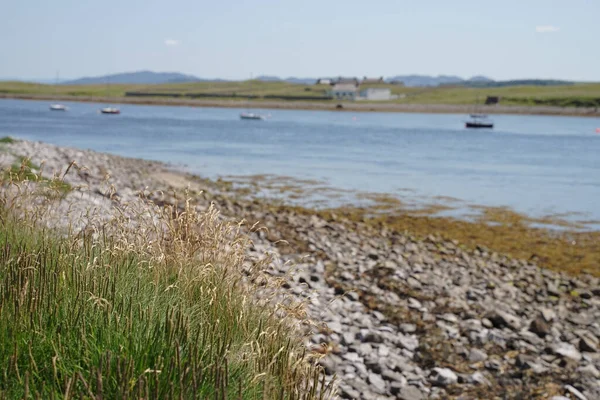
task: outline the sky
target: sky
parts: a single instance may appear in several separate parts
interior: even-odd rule
[[[411,74],[472,76],[483,75],[500,80],[524,78],[548,78],[584,81],[600,81],[600,0],[371,0],[301,0],[208,1],[204,0],[30,0],[24,1],[0,0],[0,78],[43,79],[54,78],[59,71],[61,79],[143,70],[182,72],[204,78],[247,79],[252,75],[274,75],[282,77],[357,76],[390,76]]]

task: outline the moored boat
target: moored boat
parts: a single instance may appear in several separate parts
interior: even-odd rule
[[[488,119],[488,116],[484,114],[472,114],[470,115],[471,119],[470,120],[465,122],[465,127],[468,128],[493,128],[494,125],[492,121]]]
[[[106,107],[104,108],[103,108],[99,111],[103,114],[120,114],[120,110],[116,108],[110,107]]]
[[[67,111],[68,109],[65,105],[59,104],[54,104],[50,105],[50,110],[53,111]]]
[[[253,113],[241,113],[240,116],[241,119],[248,120],[262,120],[266,119],[262,115]]]

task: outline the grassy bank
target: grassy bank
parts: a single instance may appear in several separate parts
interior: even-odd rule
[[[261,263],[248,264],[244,254],[249,240],[240,233],[237,225],[222,221],[214,208],[200,214],[188,205],[180,211],[149,206],[117,212],[110,220],[92,222],[80,233],[44,228],[45,207],[31,208],[32,204],[47,204],[45,195],[27,193],[28,182],[4,182],[0,218],[0,398],[133,398],[156,399],[187,398],[242,399],[313,399],[321,374],[305,353],[294,324],[298,321],[276,309],[264,293],[258,301],[256,291],[270,287]]]
[[[75,98],[101,97],[125,98],[126,92],[153,93],[183,97],[193,94],[203,95],[210,94],[221,96],[220,100],[245,100],[249,97],[256,97],[249,101],[260,103],[269,100],[270,96],[293,96],[305,98],[316,98],[310,102],[318,104],[338,103],[333,100],[321,100],[329,86],[323,85],[302,85],[282,82],[242,81],[244,82],[202,82],[150,85],[88,85],[50,85],[16,82],[0,82],[0,94],[5,95],[58,96],[66,96]],[[390,84],[361,86],[361,89],[369,87],[381,87],[390,88],[393,94],[398,95],[400,99],[384,102],[371,102],[367,104],[410,105],[418,104],[425,105],[472,105],[476,102],[482,103],[487,96],[499,96],[501,106],[516,106],[597,107],[600,103],[600,83],[578,83],[569,85],[545,86],[530,85],[483,88],[477,88],[449,86],[433,87],[406,87]],[[285,103],[298,102],[293,100],[279,100]],[[152,97],[137,99],[148,101]]]

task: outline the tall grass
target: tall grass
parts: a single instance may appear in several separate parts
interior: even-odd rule
[[[199,213],[188,198],[181,206],[162,208],[143,201],[120,206],[110,219],[89,219],[84,230],[45,228],[43,222],[49,207],[38,207],[38,182],[4,180],[0,211],[0,398],[180,399],[309,399],[329,397],[333,391],[312,357],[305,352],[296,325],[299,321],[279,303],[279,308],[269,293],[277,293],[264,271],[265,263],[250,262],[244,255],[250,240],[240,231],[240,225],[225,221],[214,208]],[[76,226],[64,220],[62,227]]]

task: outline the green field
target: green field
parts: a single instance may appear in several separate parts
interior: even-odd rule
[[[268,100],[268,96],[298,96],[320,102],[335,102],[331,100],[323,100],[329,86],[311,85],[301,85],[282,82],[264,82],[255,80],[239,82],[207,82],[147,85],[82,85],[50,85],[15,82],[0,82],[0,95],[21,95],[97,97],[124,97],[126,92],[140,92],[178,95],[184,97],[193,94],[212,94],[221,99],[244,99],[248,96],[258,96],[257,100]],[[577,83],[570,85],[542,86],[513,86],[492,88],[444,87],[423,88],[407,87],[392,84],[360,86],[360,89],[371,87],[388,87],[401,98],[386,103],[411,104],[434,104],[469,105],[484,101],[487,96],[499,96],[501,105],[548,105],[572,107],[576,106],[596,107],[600,106],[600,83]]]

